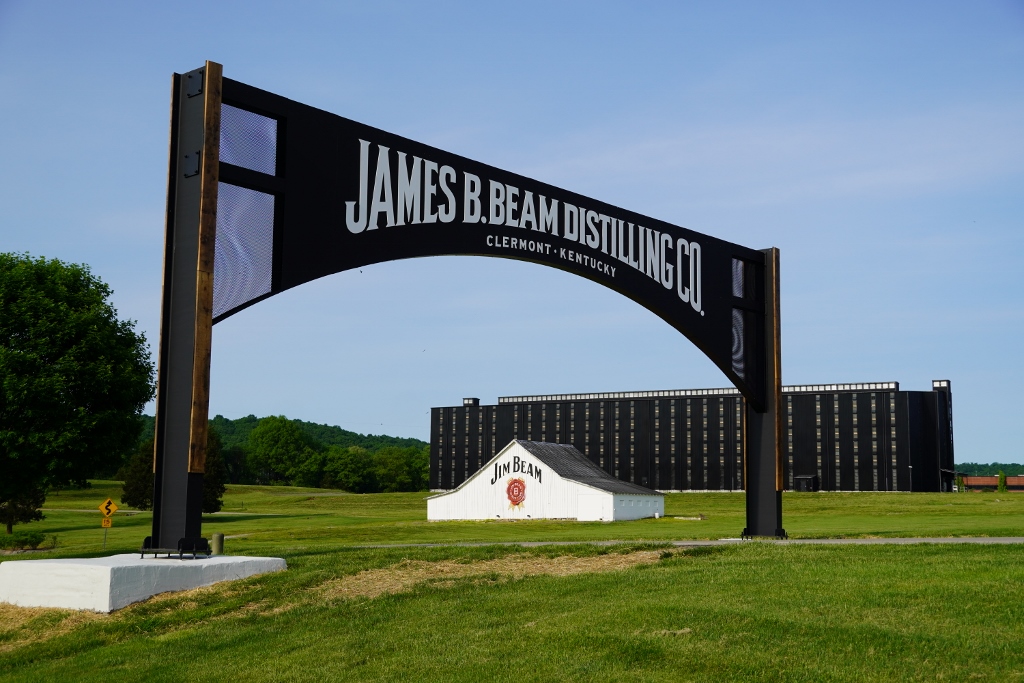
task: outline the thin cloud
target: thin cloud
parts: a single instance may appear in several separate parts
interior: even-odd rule
[[[627,186],[674,187],[674,191],[700,197],[704,200],[755,205],[842,198],[882,198],[932,192],[989,182],[1000,177],[1024,171],[1024,129],[1019,124],[1024,107],[987,107],[975,106],[896,118],[844,121],[696,127],[680,131],[650,130],[642,140],[612,131],[594,131],[576,138],[548,156],[558,159],[526,168],[525,175],[577,186],[606,183],[609,177]],[[618,137],[629,140],[621,145],[608,145],[608,140]]]

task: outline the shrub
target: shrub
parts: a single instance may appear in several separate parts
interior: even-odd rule
[[[28,548],[32,549],[36,549],[42,544],[46,537],[42,532],[18,531],[11,535],[5,536],[0,536],[0,547],[13,550],[24,549]],[[56,544],[56,536],[52,537],[54,547]]]

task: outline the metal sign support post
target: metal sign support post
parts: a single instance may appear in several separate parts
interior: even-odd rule
[[[779,272],[779,248],[765,249],[764,287],[765,313],[763,330],[765,355],[764,375],[765,389],[765,403],[763,412],[756,411],[747,400],[746,414],[745,475],[747,525],[743,532],[744,537],[767,536],[781,538],[788,537],[782,525],[782,491],[784,487],[782,462],[783,444],[780,313]]]
[[[213,272],[217,212],[222,66],[208,61],[203,68],[173,77],[168,191],[154,453],[154,509],[152,534],[143,547],[191,551],[205,549],[207,543],[201,536],[202,492],[207,430],[213,299]]]

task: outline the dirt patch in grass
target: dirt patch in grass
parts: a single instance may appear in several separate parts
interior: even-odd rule
[[[178,591],[163,592],[154,595],[143,601],[127,606],[124,610],[130,610],[135,606],[150,605],[168,601],[184,600],[184,604],[172,606],[175,610],[196,606],[198,600],[203,600],[204,596],[216,594],[221,598],[230,598],[243,591],[231,581],[224,581],[215,584]],[[249,589],[259,587],[259,584],[248,586]]]
[[[663,558],[661,551],[639,551],[630,553],[579,557],[568,555],[552,557],[518,554],[490,560],[471,562],[444,561],[436,562],[405,560],[388,568],[368,570],[327,582],[316,589],[325,598],[370,598],[407,591],[419,584],[431,582],[445,587],[452,586],[457,579],[480,576],[497,576],[505,578],[517,578],[540,575],[566,576],[584,573],[619,571],[640,565],[653,564]]]
[[[32,643],[42,642],[72,631],[87,623],[107,616],[98,613],[49,608],[38,608],[22,607],[0,603],[0,653],[5,653]]]
[[[623,549],[590,556],[559,555],[550,556],[534,553],[521,553],[488,560],[468,561],[450,560],[430,561],[406,559],[387,568],[367,570],[323,583],[278,599],[260,598],[255,594],[261,583],[241,585],[236,582],[227,582],[183,591],[162,593],[111,614],[49,608],[27,608],[0,603],[0,654],[54,639],[97,622],[108,624],[139,619],[162,619],[169,614],[188,614],[202,607],[225,600],[251,596],[241,604],[218,614],[160,624],[149,628],[149,632],[165,636],[205,623],[259,616],[274,616],[309,603],[330,599],[373,598],[383,595],[404,592],[422,584],[450,588],[469,578],[487,582],[540,575],[565,576],[586,573],[619,571],[640,565],[652,564],[685,553],[647,549]]]

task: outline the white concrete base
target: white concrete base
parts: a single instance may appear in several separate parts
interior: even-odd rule
[[[284,559],[264,557],[219,556],[180,560],[176,557],[140,558],[138,553],[87,559],[54,559],[0,562],[0,601],[27,607],[51,607],[110,612],[160,593],[185,590],[229,580],[239,579],[259,574],[284,570],[287,566]]]

